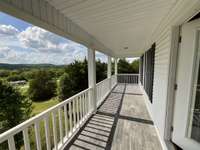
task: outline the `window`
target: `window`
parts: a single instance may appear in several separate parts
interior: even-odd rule
[[[141,66],[142,64],[140,73],[141,82],[143,85],[146,92],[149,97],[149,98],[152,103],[153,87],[154,70],[154,64],[155,48],[156,44],[154,43],[151,48],[147,51],[145,53],[142,57],[141,55]]]

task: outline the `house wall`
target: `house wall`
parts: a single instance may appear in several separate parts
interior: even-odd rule
[[[181,25],[200,10],[200,2],[196,0],[181,0],[183,1],[178,1],[175,6],[171,9],[170,13],[164,18],[153,34],[152,39],[146,44],[149,45],[155,42],[156,43],[154,73],[153,95],[153,101],[152,105],[147,99],[147,105],[155,124],[164,149],[167,149],[164,141],[165,129],[166,118],[167,108],[168,83],[170,60],[170,54],[172,54],[171,43],[172,43],[171,39],[172,33],[172,27]]]

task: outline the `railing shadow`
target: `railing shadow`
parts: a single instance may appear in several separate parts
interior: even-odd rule
[[[109,150],[111,149],[113,140],[117,125],[117,123],[119,119],[123,119],[140,123],[146,124],[153,125],[153,122],[151,120],[147,120],[139,118],[135,118],[128,116],[124,116],[120,115],[120,113],[122,106],[126,89],[126,84],[122,85],[119,85],[115,87],[105,100],[99,107],[97,113],[91,116],[87,121],[81,128],[79,131],[68,144],[65,148],[65,150],[72,149],[92,150],[95,149]]]

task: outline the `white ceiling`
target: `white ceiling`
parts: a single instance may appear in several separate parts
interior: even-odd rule
[[[66,17],[70,18],[73,22],[77,24],[86,31],[93,36],[107,47],[113,51],[114,55],[123,56],[129,55],[136,56],[140,55],[145,49],[145,44],[161,21],[167,14],[175,4],[177,0],[48,0],[55,8],[61,11]],[[124,49],[124,47],[128,47],[128,49]]]

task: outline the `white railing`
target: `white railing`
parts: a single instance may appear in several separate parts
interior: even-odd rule
[[[118,74],[117,77],[117,82],[120,83],[126,83],[135,84],[139,84],[139,74]]]
[[[62,149],[64,145],[78,130],[81,125],[85,122],[92,112],[91,103],[89,100],[90,91],[93,89],[89,88],[75,95],[68,99],[49,109],[35,116],[13,128],[1,134],[0,135],[0,144],[6,142],[7,142],[9,150],[16,150],[16,146],[15,135],[21,132],[23,136],[22,138],[24,143],[24,149],[26,150],[35,149],[40,150],[44,147],[48,150],[53,149],[55,150]],[[34,133],[35,137],[36,148],[31,148],[32,146],[30,140],[30,133]],[[41,133],[42,129],[43,125],[44,134]],[[45,136],[45,139],[41,139],[42,136]]]
[[[111,78],[107,78],[104,80],[98,83],[97,83],[96,87],[97,101],[97,106],[99,106],[109,93],[113,87],[117,84],[117,79],[116,75],[112,75],[114,76],[111,76]]]
[[[92,100],[90,100],[90,96],[93,88],[89,88],[85,90],[58,104],[39,114],[22,123],[15,127],[1,134],[0,135],[0,143],[7,143],[9,150],[16,150],[16,141],[14,137],[19,133],[23,134],[21,138],[24,144],[24,149],[26,150],[35,149],[39,150],[44,149],[43,147],[48,150],[55,149],[53,150],[58,150],[62,149],[65,144],[73,137],[80,127],[87,119],[92,113],[93,110],[92,105]],[[108,78],[100,82],[96,85],[97,103],[97,107],[102,102],[109,93],[113,87],[117,84],[117,77],[118,76],[114,75],[110,77],[112,78]],[[35,143],[36,147],[32,148],[33,147],[32,143]],[[33,139],[33,134],[35,136]]]
[[[102,81],[98,83],[97,82],[96,89],[97,102],[97,106],[99,106],[99,105],[105,98],[110,91],[110,80],[111,79],[107,78]]]
[[[113,88],[117,83],[117,76],[116,75],[112,75],[111,78],[111,88]]]

